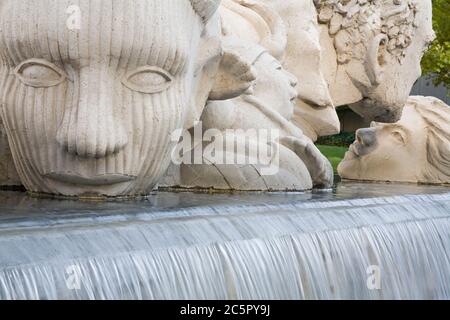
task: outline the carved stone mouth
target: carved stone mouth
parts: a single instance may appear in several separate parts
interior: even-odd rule
[[[91,176],[87,177],[76,173],[70,172],[52,172],[45,175],[46,177],[57,181],[74,184],[79,184],[83,185],[94,186],[111,185],[125,182],[129,182],[137,179],[137,177],[135,176],[120,174],[106,174]]]
[[[359,158],[360,158],[360,156],[357,147],[356,148],[355,144],[351,144],[349,148],[345,155],[346,160],[355,160]]]

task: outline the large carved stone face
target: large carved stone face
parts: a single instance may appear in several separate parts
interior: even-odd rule
[[[395,122],[399,120],[404,106],[415,82],[421,75],[420,63],[424,52],[435,37],[432,27],[432,5],[431,0],[374,0],[370,1],[324,0],[317,0],[318,14],[318,19],[326,29],[322,34],[323,46],[326,50],[327,63],[324,69],[329,70],[327,77],[334,101],[337,106],[348,105],[367,120],[373,120],[387,122]]]
[[[389,39],[389,35],[393,29],[402,27],[402,25],[397,27],[394,23],[387,32],[388,37],[382,41],[386,41],[379,50],[379,72],[381,73],[379,83],[372,88],[369,88],[364,95],[364,99],[360,104],[356,106],[357,110],[362,110],[366,118],[389,122],[396,122],[400,117],[404,106],[416,81],[422,75],[421,64],[422,58],[426,50],[434,39],[435,35],[432,25],[432,4],[431,0],[412,1],[416,7],[416,12],[413,24],[413,28],[397,35],[397,37]],[[396,46],[400,56],[383,52],[390,49],[394,51]],[[403,46],[407,46],[404,50]]]
[[[414,106],[406,106],[404,110],[402,118],[399,122],[392,124],[373,123],[371,128],[357,130],[357,139],[346,154],[344,159],[338,169],[340,176],[347,179],[356,180],[390,181],[407,182],[420,182],[421,173],[427,165],[427,126],[420,115],[416,110]]]
[[[195,13],[190,1],[171,0],[135,1],[99,1],[79,0],[81,29],[70,29],[68,9],[73,2],[68,0],[3,0],[1,18],[0,58],[2,63],[0,85],[2,114],[18,171],[24,184],[29,191],[68,195],[99,194],[113,196],[148,194],[168,167],[173,146],[169,139],[172,132],[182,126],[188,106],[193,98],[196,80],[195,67],[203,26],[200,16]]]

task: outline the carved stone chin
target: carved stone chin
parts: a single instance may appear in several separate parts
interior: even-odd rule
[[[450,107],[440,100],[433,97],[412,96],[405,107],[400,121],[394,124],[378,123],[373,123],[371,128],[357,130],[357,140],[350,148],[338,169],[340,176],[346,179],[355,180],[388,181],[434,184],[450,184]]]

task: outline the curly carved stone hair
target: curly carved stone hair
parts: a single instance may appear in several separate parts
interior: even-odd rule
[[[437,181],[445,183],[450,183],[450,107],[440,100],[433,97],[410,97],[407,105],[414,107],[417,112],[422,118],[426,124],[427,136],[427,163],[422,173],[424,181]]]
[[[405,55],[405,49],[411,44],[415,27],[416,29],[415,21],[417,10],[416,4],[418,0],[313,0],[318,11],[318,17],[319,23],[328,24],[329,30],[329,34],[334,37],[335,45],[339,63],[344,64],[353,59],[363,60],[367,51],[369,40],[378,35],[385,35],[385,45],[388,52],[396,57],[400,63]]]

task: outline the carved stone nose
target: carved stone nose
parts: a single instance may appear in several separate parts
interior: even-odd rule
[[[128,136],[120,118],[114,108],[112,89],[113,85],[103,84],[88,86],[81,86],[79,99],[76,96],[71,104],[65,111],[62,123],[59,128],[57,134],[57,142],[65,151],[73,155],[85,158],[103,158],[121,151],[128,144]]]
[[[374,146],[376,143],[376,129],[374,128],[363,128],[365,129],[360,129],[356,131],[356,138],[359,143],[363,146],[368,147]]]
[[[128,144],[128,139],[125,131],[121,123],[115,120],[112,114],[106,115],[104,113],[102,117],[98,117],[98,113],[95,108],[91,108],[84,117],[79,117],[73,120],[65,121],[58,131],[57,140],[60,146],[67,152],[73,155],[85,158],[103,158],[121,151]],[[99,120],[94,121],[92,120],[99,118]]]

